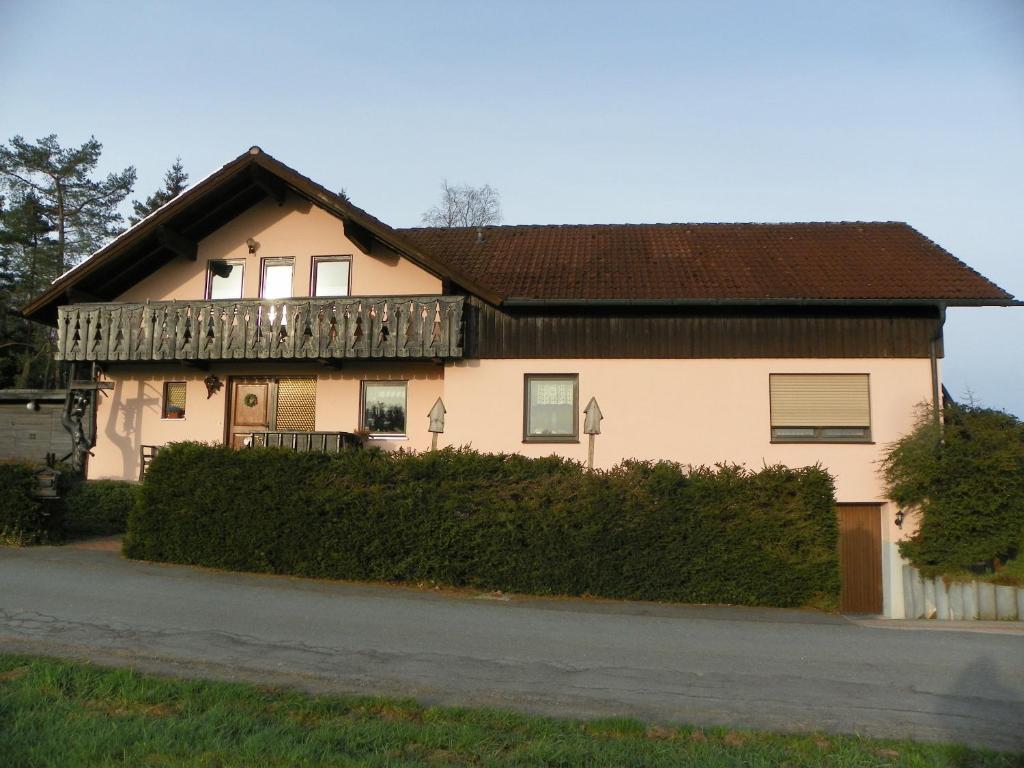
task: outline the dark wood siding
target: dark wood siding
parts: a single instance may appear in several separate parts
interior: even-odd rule
[[[511,310],[500,309],[470,297],[466,303],[464,353],[466,357],[494,358],[928,358],[930,341],[940,319],[932,307],[870,308],[795,307],[737,308],[624,308],[620,307]]]

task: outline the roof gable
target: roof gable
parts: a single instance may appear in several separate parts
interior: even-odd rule
[[[111,300],[139,281],[176,257],[195,258],[197,243],[227,222],[269,196],[283,203],[286,194],[294,193],[342,220],[346,236],[368,254],[378,249],[407,258],[430,273],[453,282],[489,301],[496,302],[500,299],[469,276],[421,251],[390,227],[348,201],[266,154],[258,147],[252,147],[157,210],[59,278],[43,293],[22,309],[24,316],[43,321],[55,319],[57,306],[67,302],[69,294]]]

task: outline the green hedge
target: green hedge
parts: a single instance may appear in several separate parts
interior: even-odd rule
[[[126,532],[128,513],[134,506],[139,495],[140,485],[131,482],[112,480],[92,480],[77,483],[68,489],[63,501],[64,509],[63,530],[67,536],[78,538],[86,536],[110,535]]]
[[[1024,544],[1024,424],[1014,416],[998,410],[954,404],[945,409],[941,431],[928,410],[921,411],[915,430],[890,447],[883,468],[890,496],[903,507],[917,511],[919,527],[914,535],[900,545],[901,553],[927,575],[950,573],[1019,556]]]
[[[341,579],[428,582],[539,594],[588,595],[687,602],[790,606],[834,599],[839,589],[833,479],[821,468],[769,467],[755,473],[736,467],[685,469],[670,463],[627,462],[606,472],[587,472],[578,464],[553,457],[538,459],[450,449],[415,455],[356,450],[333,456],[268,449],[244,451],[194,444],[178,444],[163,449],[148,469],[140,504],[130,515],[124,551],[130,557],[233,569]]]
[[[60,538],[61,506],[57,500],[40,500],[33,495],[37,485],[36,473],[39,467],[24,462],[0,462],[0,543],[22,545],[49,542]]]

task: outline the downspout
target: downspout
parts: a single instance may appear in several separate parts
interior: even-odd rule
[[[937,346],[943,335],[943,329],[946,316],[946,307],[943,303],[938,305],[939,317],[935,331],[929,341],[929,352],[931,371],[933,418],[937,424],[941,424],[941,389],[939,379],[937,357]]]

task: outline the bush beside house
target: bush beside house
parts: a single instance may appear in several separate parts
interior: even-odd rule
[[[794,606],[835,598],[839,589],[833,479],[821,468],[768,467],[756,473],[737,467],[686,469],[671,463],[626,462],[608,471],[587,472],[578,464],[555,457],[537,459],[450,449],[417,455],[355,450],[332,456],[267,449],[245,451],[195,444],[179,444],[163,449],[148,469],[139,505],[130,516],[124,551],[130,557],[242,570],[341,579],[425,582],[527,593],[581,595],[704,603]]]
[[[1019,558],[1024,540],[1024,422],[999,410],[953,404],[944,410],[942,427],[935,423],[929,410],[922,412],[915,430],[889,448],[883,467],[889,495],[902,507],[916,511],[920,518],[918,531],[900,546],[902,554],[927,576],[958,573],[968,569],[994,568],[1012,558]]]
[[[68,537],[75,538],[118,534],[126,531],[129,511],[134,507],[140,491],[138,484],[125,481],[111,480],[90,480],[76,483],[68,490],[63,502],[64,506],[63,531]]]
[[[38,485],[36,475],[43,466],[25,462],[0,462],[0,543],[23,545],[60,542],[66,538],[79,538],[92,535],[108,535],[125,532],[129,508],[133,507],[139,491],[138,484],[122,481],[106,480],[84,481],[69,471],[62,471],[58,483],[59,496],[55,498],[39,498],[34,495]]]
[[[56,500],[41,500],[34,495],[38,484],[36,474],[40,467],[24,462],[0,462],[0,543],[22,545],[47,542],[60,538],[61,506]]]

